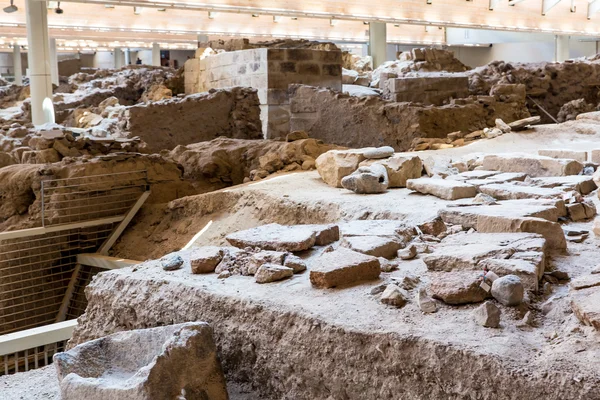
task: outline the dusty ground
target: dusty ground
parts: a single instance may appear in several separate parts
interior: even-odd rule
[[[11,400],[61,400],[60,390],[56,376],[54,366],[49,366],[40,369],[14,375],[4,376],[0,377],[0,391],[2,399]],[[234,384],[228,384],[228,392],[230,396],[230,400],[259,400],[262,398],[246,386]]]

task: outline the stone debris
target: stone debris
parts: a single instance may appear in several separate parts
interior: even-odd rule
[[[434,300],[429,297],[425,288],[421,288],[417,293],[416,300],[419,306],[420,310],[424,313],[428,314],[429,313],[433,313],[437,311],[437,306]]]
[[[285,266],[273,264],[262,264],[258,269],[255,274],[255,281],[258,283],[268,283],[282,280],[291,277],[294,273],[294,269]]]
[[[487,301],[478,307],[473,311],[473,315],[475,320],[479,325],[490,328],[499,328],[500,322],[501,312],[499,308],[490,301]]]
[[[355,150],[332,150],[320,155],[316,160],[316,164],[317,170],[324,182],[331,186],[339,188],[343,187],[342,184],[342,179],[351,174],[358,169],[360,163],[366,159],[363,154],[363,151]]]
[[[304,260],[297,256],[288,253],[285,257],[284,263],[283,264],[284,266],[292,269],[294,273],[299,273],[305,271],[307,268],[306,262]]]
[[[329,288],[348,285],[366,280],[373,280],[378,278],[380,274],[380,261],[375,257],[366,255],[344,248],[340,248],[333,251],[324,253],[317,259],[313,263],[310,269],[310,280],[313,286],[319,288]]]
[[[393,148],[389,146],[385,146],[376,148],[372,149],[369,149],[365,150],[363,154],[366,159],[379,159],[388,158],[394,155],[394,151],[395,152]]]
[[[581,163],[586,163],[588,156],[587,151],[583,151],[565,150],[541,149],[543,150],[538,150],[538,155],[548,157],[559,159],[572,159],[577,161]]]
[[[586,289],[588,288],[600,286],[600,275],[596,274],[586,275],[572,280],[570,284],[571,289],[576,290]]]
[[[509,183],[502,184],[495,184],[483,185],[478,188],[481,193],[489,195],[498,200],[514,200],[531,198],[532,199],[543,199],[562,198],[564,192],[558,189],[546,188],[532,186],[528,186]]]
[[[408,179],[420,178],[422,174],[423,164],[420,158],[416,156],[411,156],[399,154],[395,154],[387,159],[373,160],[366,160],[360,163],[360,166],[367,166],[375,164],[380,164],[386,167],[389,183],[389,188],[404,188]]]
[[[340,230],[338,225],[334,224],[328,225],[305,225],[306,228],[313,229],[316,235],[315,242],[315,246],[326,246],[330,244],[339,240],[340,236]]]
[[[285,252],[275,251],[260,251],[250,256],[247,266],[247,275],[255,275],[260,268],[262,266],[266,264],[282,266],[287,255]]]
[[[297,252],[307,250],[314,246],[316,241],[316,233],[312,228],[301,225],[286,226],[277,224],[267,224],[259,227],[233,233],[226,236],[226,240],[234,246],[239,248],[256,247],[265,250]]]
[[[527,175],[523,173],[499,173],[489,177],[482,179],[470,179],[465,181],[465,182],[474,186],[479,187],[486,185],[495,184],[502,184],[510,182],[520,182],[524,181],[527,177]]]
[[[596,331],[600,332],[600,289],[597,287],[593,287],[588,289],[578,290],[571,294],[571,307],[575,315],[583,324],[594,327]]]
[[[495,170],[505,172],[509,172],[524,173],[533,177],[563,176],[574,175],[578,175],[583,169],[583,164],[575,160],[567,159],[558,159],[541,156],[536,156],[528,154],[510,153],[511,154],[493,155],[486,155],[483,160],[483,168],[487,170]]]
[[[474,303],[479,303],[492,296],[480,287],[479,273],[471,271],[465,271],[463,272],[446,272],[436,274],[432,279],[429,290],[433,298],[440,300],[447,304],[454,305],[458,305]]]
[[[507,275],[494,280],[491,291],[493,297],[502,304],[506,306],[516,306],[522,303],[524,296],[524,288],[519,277],[515,275]]]
[[[402,221],[394,220],[355,220],[351,221],[345,222],[339,224],[339,227],[342,237],[363,236],[381,236],[394,238],[398,238],[405,242],[410,241],[416,233],[415,228],[405,225]]]
[[[525,182],[541,187],[548,188],[557,188],[564,191],[569,190],[576,191],[582,195],[587,195],[598,188],[592,177],[583,175],[570,175],[572,176],[556,177],[528,177]]]
[[[423,178],[417,179],[409,179],[407,182],[407,188],[423,194],[429,194],[447,200],[454,200],[466,198],[475,197],[477,193],[477,188],[469,184],[458,181],[447,180],[443,179]]]
[[[585,201],[566,205],[568,216],[572,221],[580,221],[588,219],[595,217],[597,212],[596,208],[594,204],[590,199]]]
[[[214,272],[216,268],[223,258],[224,252],[222,248],[214,246],[204,246],[206,247],[192,248],[190,256],[190,264],[192,273],[195,274],[210,273]]]
[[[351,236],[344,238],[342,245],[351,249],[357,252],[376,257],[380,257],[388,259],[396,258],[399,249],[403,246],[402,242],[398,239],[393,237],[377,236]]]
[[[488,205],[497,205],[498,203],[495,198],[490,195],[481,193],[478,193],[472,201],[473,204]]]
[[[183,258],[179,255],[175,254],[171,254],[166,256],[161,259],[161,265],[164,271],[174,271],[179,269],[183,267],[184,262]]]
[[[117,333],[81,344],[66,352],[54,354],[54,364],[59,379],[62,399],[71,400],[129,399],[134,400],[157,399],[175,399],[185,393],[186,398],[224,400],[228,399],[226,384],[213,338],[213,331],[206,322],[191,322],[181,324]]]
[[[495,125],[497,129],[498,129],[503,133],[507,133],[511,132],[512,128],[501,119],[499,118],[498,117],[495,121]]]
[[[417,249],[415,245],[411,244],[407,248],[400,250],[398,250],[397,255],[397,256],[403,260],[409,260],[414,259],[417,255]]]
[[[399,308],[401,308],[405,306],[407,302],[406,295],[398,286],[394,284],[389,284],[383,292],[380,299],[383,304],[390,305]]]
[[[364,166],[360,167],[350,175],[344,177],[341,181],[342,186],[347,189],[359,194],[372,194],[383,193],[388,190],[389,182],[386,168],[384,166],[377,164],[373,164],[370,166]]]

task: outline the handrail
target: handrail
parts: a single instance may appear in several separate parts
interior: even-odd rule
[[[29,329],[0,336],[0,356],[8,355],[46,345],[70,339],[74,330],[77,325],[77,319],[66,321]]]

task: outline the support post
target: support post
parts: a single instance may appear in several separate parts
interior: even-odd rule
[[[113,52],[114,62],[114,67],[115,69],[119,69],[123,67],[122,60],[122,51],[120,47],[116,47]]]
[[[124,52],[125,56],[125,66],[130,65],[131,63],[131,56],[130,49],[128,48],[126,48]]]
[[[45,119],[42,105],[45,98],[52,98],[52,88],[48,28],[46,3],[41,1],[31,0],[26,0],[26,18],[28,45],[28,57],[31,100],[32,123],[35,125],[41,125],[45,123]]]
[[[373,60],[373,68],[376,68],[385,62],[387,58],[387,30],[386,23],[374,22],[369,23],[369,54]]]
[[[569,41],[570,37],[565,35],[555,35],[555,62],[563,62],[570,58],[569,49]]]
[[[157,43],[153,43],[152,46],[152,65],[155,66],[159,66],[161,65],[160,48],[159,44]]]
[[[17,85],[23,85],[22,72],[21,47],[21,46],[16,43],[13,47],[13,56],[14,78],[14,83]]]
[[[58,60],[57,55],[56,38],[49,38],[50,59],[50,63],[51,77],[52,84],[59,86]]]

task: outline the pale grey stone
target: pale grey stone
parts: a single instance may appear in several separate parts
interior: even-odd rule
[[[492,285],[491,293],[494,298],[502,304],[506,306],[516,306],[522,303],[524,296],[524,288],[520,278],[515,275],[506,275],[495,280]]]
[[[480,325],[491,328],[498,328],[500,324],[500,318],[501,312],[498,307],[491,302],[487,301],[478,307],[473,311],[473,315],[476,322]]]
[[[342,186],[347,189],[359,194],[374,194],[386,192],[389,185],[389,181],[387,171],[383,165],[377,164],[372,164],[374,165],[360,167],[354,172],[348,176],[344,177],[341,182]]]

